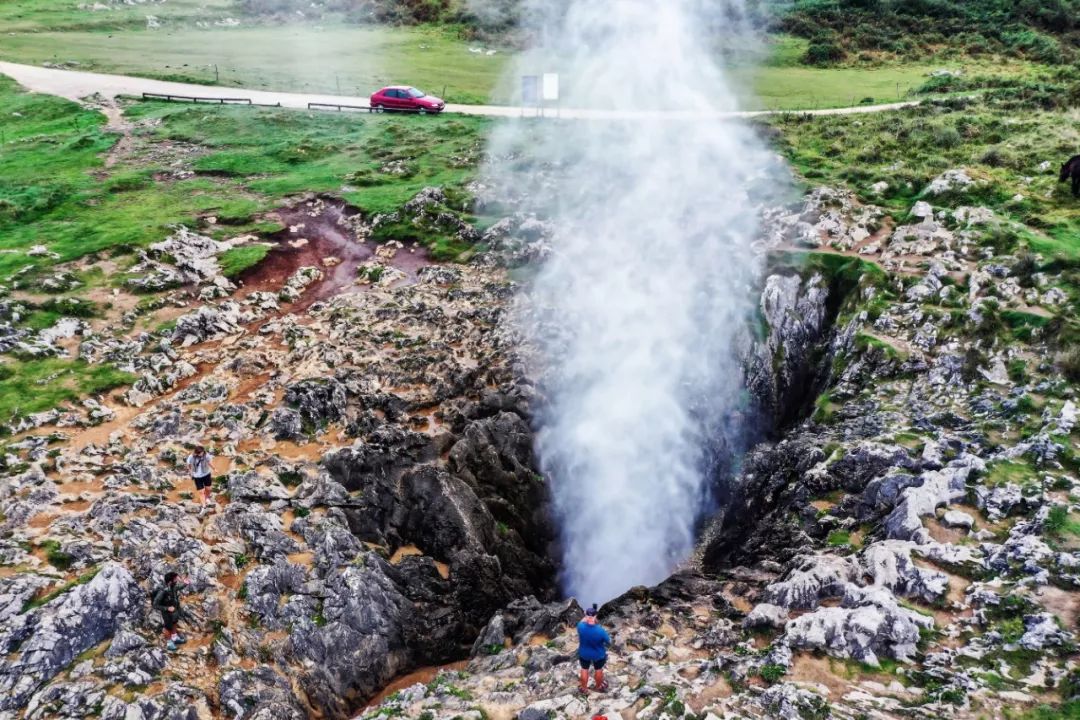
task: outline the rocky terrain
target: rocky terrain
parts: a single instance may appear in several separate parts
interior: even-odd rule
[[[503,271],[483,265],[445,267],[415,260],[418,249],[384,245],[333,299],[306,307],[302,297],[318,291],[339,258],[296,269],[278,291],[240,289],[215,273],[213,241],[183,230],[149,251],[139,283],[183,274],[197,298],[169,329],[124,340],[80,326],[82,357],[118,360],[140,376],[133,386],[107,400],[27,419],[6,447],[0,516],[2,521],[0,713],[30,717],[164,717],[257,715],[342,717],[396,676],[416,666],[457,660],[497,609],[523,595],[552,596],[553,581],[543,480],[533,472],[527,386],[515,378],[498,320],[510,290]],[[176,656],[166,656],[148,595],[170,568],[188,575],[189,644]],[[199,441],[212,448],[218,506],[212,511],[196,504],[182,460]],[[315,198],[301,206],[313,228],[328,206]],[[364,225],[337,225],[360,247]],[[288,231],[304,240],[305,222]]]
[[[371,244],[367,233],[382,222],[459,223],[441,216],[442,191],[428,188],[388,220],[347,213],[333,199],[309,197],[282,211],[281,247],[308,248],[228,281],[217,259],[234,245],[181,229],[144,252],[130,282],[134,288],[175,289],[152,310],[166,325],[137,331],[121,315],[148,311],[118,303],[110,321],[71,319],[48,330],[0,337],[19,353],[73,351],[90,363],[113,362],[138,378],[129,388],[18,421],[0,459],[0,718],[392,718],[649,718],[1000,717],[1067,700],[1080,689],[1074,669],[1080,524],[1074,518],[1076,404],[1062,347],[1070,327],[1054,319],[1074,291],[1043,259],[1001,251],[992,240],[1010,224],[980,206],[936,203],[976,183],[959,168],[935,180],[907,218],[898,221],[841,189],[817,188],[798,206],[763,210],[769,257],[761,284],[759,332],[749,327],[742,347],[757,439],[734,478],[716,478],[721,510],[706,526],[698,555],[659,588],[633,590],[604,607],[601,618],[615,633],[609,693],[577,697],[573,629],[581,608],[558,598],[546,488],[532,453],[531,412],[538,401],[506,320],[515,289],[507,270],[542,258],[547,227],[533,216],[508,216],[480,238],[487,250],[461,265],[434,265],[417,247]],[[168,569],[188,575],[186,646],[167,654],[148,596]],[[197,442],[214,452],[215,508],[198,506],[182,461]]]
[[[815,189],[800,208],[769,213],[772,258],[761,296],[763,339],[746,345],[747,384],[773,429],[746,457],[692,563],[658,588],[634,590],[604,607],[600,615],[615,635],[608,693],[577,696],[574,624],[582,611],[572,603],[516,602],[494,618],[475,645],[469,665],[404,685],[363,717],[518,717],[726,718],[1069,717],[1077,689],[1075,637],[1080,539],[1076,534],[1075,400],[1054,314],[1072,293],[1058,273],[1036,271],[1046,259],[998,254],[986,241],[1009,223],[980,207],[936,208],[934,196],[970,183],[959,169],[936,179],[904,225],[837,189]]]

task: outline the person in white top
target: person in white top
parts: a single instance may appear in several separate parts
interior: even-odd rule
[[[212,455],[206,451],[205,446],[197,445],[192,454],[188,456],[186,462],[197,491],[202,494],[202,502],[204,506],[213,508],[213,502],[211,498],[211,492],[212,472],[211,467]]]

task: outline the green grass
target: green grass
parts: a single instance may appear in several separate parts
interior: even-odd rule
[[[949,168],[965,168],[979,184],[969,190],[928,199],[936,206],[983,205],[1027,228],[1002,230],[992,239],[998,253],[1008,253],[1026,246],[1048,258],[1080,259],[1080,213],[1065,185],[1057,182],[1057,164],[1076,153],[1080,137],[1076,111],[1047,111],[1006,107],[996,100],[967,100],[896,112],[857,116],[783,116],[770,119],[770,124],[780,132],[782,149],[797,170],[809,183],[849,186],[864,200],[880,205],[902,221],[932,179]],[[880,196],[871,192],[869,187],[882,180],[890,186]],[[1051,162],[1053,172],[1040,172],[1036,167],[1045,159]]]
[[[498,85],[510,56],[502,52],[492,56],[468,52],[472,45],[442,28],[417,28],[279,25],[205,30],[188,27],[158,30],[130,29],[115,33],[90,31],[29,33],[5,36],[0,48],[0,59],[37,64],[73,60],[92,70],[207,83],[249,88],[335,94],[364,97],[388,83],[410,83],[455,103],[486,103]]]
[[[202,29],[183,24],[151,30],[135,25],[116,30],[84,29],[55,17],[52,24],[43,21],[34,31],[6,35],[0,47],[0,59],[35,64],[75,61],[84,69],[173,80],[260,89],[366,97],[381,86],[393,83],[410,83],[455,103],[482,104],[519,104],[521,83],[512,72],[513,53],[500,51],[491,56],[469,50],[483,44],[462,40],[455,28],[432,26],[410,27],[291,24]],[[969,74],[1011,74],[1026,72],[1028,66],[1018,62],[1006,64],[966,59],[946,63],[896,62],[876,66],[823,68],[800,65],[807,44],[804,39],[782,36],[773,39],[758,65],[735,65],[728,74],[745,108],[793,110],[854,105],[869,99],[877,103],[896,102],[924,84],[931,71],[945,67]],[[561,68],[561,59],[531,53],[529,63],[562,72],[567,90],[576,82],[570,68]]]
[[[156,140],[182,140],[207,146],[212,150],[194,165],[204,175],[170,183],[102,183],[103,154],[115,140],[101,129],[103,117],[63,100],[23,93],[9,80],[0,77],[0,102],[22,115],[3,129],[8,140],[0,159],[0,249],[20,250],[43,241],[60,259],[31,258],[20,252],[0,253],[0,281],[31,264],[38,271],[94,253],[126,252],[162,239],[176,223],[198,226],[200,217],[215,215],[219,224],[207,230],[220,235],[261,228],[257,215],[289,195],[310,192],[331,192],[370,212],[393,212],[424,186],[460,186],[474,173],[489,121],[482,118],[342,116],[252,108],[200,108],[153,103],[138,104],[129,113],[135,118],[161,120]],[[379,172],[391,161],[407,162],[412,170],[406,177]],[[248,249],[225,258],[230,265],[250,262],[260,250]],[[116,176],[145,175],[154,168],[118,167]]]
[[[7,423],[19,417],[53,408],[89,395],[100,393],[134,382],[135,377],[110,365],[90,365],[80,360],[75,361],[52,358],[35,360],[16,360],[5,358],[0,360],[0,423]]]
[[[1076,537],[1080,535],[1080,519],[1075,515],[1069,513],[1067,507],[1060,505],[1056,505],[1050,509],[1047,519],[1044,524],[1044,531],[1048,534],[1057,537],[1068,535]]]
[[[146,15],[151,14],[168,23],[223,18],[236,11],[234,0],[170,0],[166,3],[142,4],[109,3],[111,9],[107,11],[94,11],[79,8],[80,4],[93,5],[79,0],[4,0],[0,5],[0,25],[6,33],[39,32],[50,29],[111,31],[146,27]]]
[[[1026,712],[1019,716],[1012,716],[1022,720],[1080,720],[1080,699],[1073,699],[1056,706],[1043,704],[1032,710]]]
[[[1005,460],[990,463],[987,468],[985,484],[991,487],[999,487],[1010,483],[1022,486],[1036,482],[1039,478],[1036,470],[1025,460]]]
[[[827,538],[827,545],[834,547],[843,547],[851,545],[851,539],[850,532],[843,530],[835,530],[830,532]]]
[[[290,202],[290,196],[322,192],[338,195],[368,213],[393,212],[425,186],[444,185],[462,208],[467,199],[461,187],[475,174],[489,122],[485,118],[372,116],[344,116],[273,109],[201,107],[138,102],[128,112],[133,119],[155,120],[155,129],[139,143],[181,140],[201,145],[206,151],[194,164],[197,176],[177,181],[156,182],[154,161],[124,158],[107,170],[104,161],[116,138],[103,130],[104,117],[63,99],[25,93],[10,80],[0,77],[0,106],[6,108],[0,150],[0,251],[0,283],[10,283],[16,274],[30,284],[57,266],[83,259],[86,265],[75,273],[86,285],[62,296],[30,304],[22,324],[36,330],[47,328],[63,316],[98,317],[105,309],[76,300],[87,288],[121,284],[133,251],[165,238],[180,223],[221,239],[249,232],[275,232],[280,226],[262,219],[263,212]],[[56,359],[40,360],[1,358],[0,363],[0,424],[130,382],[133,378],[110,367]],[[267,245],[249,244],[226,251],[220,259],[225,274],[233,277],[261,261],[268,251]],[[413,238],[430,246],[435,257],[453,259],[467,250],[450,235],[432,231]],[[40,243],[60,257],[28,256],[25,250]],[[409,166],[404,176],[382,171],[389,162]],[[103,261],[112,259],[121,271],[108,274]]]
[[[224,252],[217,258],[223,274],[227,277],[234,277],[262,261],[270,250],[270,245],[259,243],[232,248]]]

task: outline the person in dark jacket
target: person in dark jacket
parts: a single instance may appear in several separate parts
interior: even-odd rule
[[[164,583],[156,592],[152,600],[152,606],[161,613],[164,627],[163,633],[167,642],[166,649],[173,653],[178,649],[178,645],[186,642],[186,638],[179,633],[176,628],[181,616],[180,597],[180,591],[186,583],[186,579],[182,578],[175,571],[170,571],[165,574]]]
[[[595,670],[594,689],[601,692],[607,691],[608,685],[604,677],[604,668],[607,658],[607,648],[611,643],[611,639],[608,633],[598,622],[596,604],[585,611],[585,616],[577,626],[579,641],[580,686],[579,691],[583,694],[588,693],[588,685],[590,669]]]

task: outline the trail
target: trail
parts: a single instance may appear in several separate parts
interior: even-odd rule
[[[169,94],[215,98],[236,98],[249,99],[255,104],[278,105],[288,108],[307,109],[310,103],[338,104],[366,108],[370,105],[366,97],[309,94],[267,91],[156,80],[138,77],[58,69],[4,62],[0,62],[0,71],[32,91],[59,96],[76,101],[96,93],[111,98],[122,95],[140,95],[144,93]],[[852,115],[891,111],[919,105],[919,100],[886,104],[811,110],[777,110],[700,113],[661,109],[626,111],[564,108],[557,110],[548,107],[546,116],[550,118],[613,120],[656,119],[747,118],[789,114],[816,115]],[[448,104],[447,112],[469,115],[497,117],[520,117],[524,112],[518,106],[462,105]],[[525,109],[524,115],[530,117],[536,113],[535,109]]]

